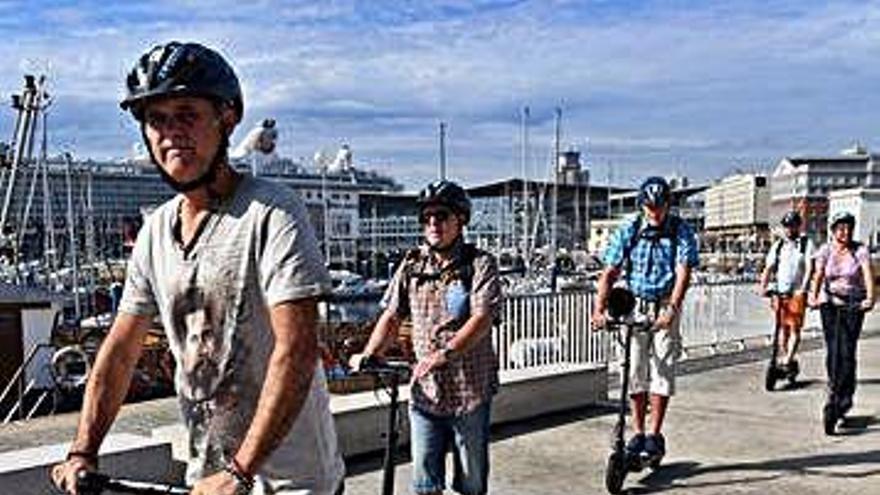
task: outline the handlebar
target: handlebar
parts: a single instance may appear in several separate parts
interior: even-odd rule
[[[358,369],[353,371],[356,373],[373,375],[381,377],[388,376],[406,377],[411,371],[411,365],[409,362],[400,360],[387,360],[374,356],[368,356],[363,359]]]
[[[648,315],[636,312],[633,312],[623,317],[614,318],[607,314],[605,325],[606,329],[616,329],[625,326],[629,326],[630,329],[636,331],[648,331],[654,326],[654,319],[648,316]]]
[[[189,495],[190,491],[187,487],[169,484],[148,482],[116,478],[100,473],[83,471],[78,473],[77,488],[78,492],[83,495],[99,495],[106,491],[142,495]]]
[[[789,291],[779,291],[775,289],[768,289],[764,291],[763,296],[768,298],[772,297],[789,298],[793,297],[793,292]]]

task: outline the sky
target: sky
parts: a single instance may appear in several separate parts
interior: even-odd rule
[[[50,153],[66,151],[79,158],[103,159],[130,156],[140,134],[132,119],[118,107],[125,75],[144,50],[169,40],[198,41],[219,50],[236,69],[244,89],[245,118],[233,137],[233,144],[266,117],[278,121],[280,155],[310,162],[319,150],[332,154],[344,142],[352,147],[355,165],[393,175],[411,191],[438,176],[440,122],[447,123],[446,150],[448,176],[470,186],[516,176],[543,179],[550,177],[556,107],[561,109],[561,147],[580,150],[595,182],[631,185],[647,174],[680,174],[699,184],[733,172],[770,170],[784,156],[834,155],[858,142],[874,150],[879,144],[875,113],[880,107],[880,1],[746,0],[731,1],[539,0],[249,1],[48,1],[0,2],[0,101],[21,90],[23,73],[45,74],[53,102],[48,112]],[[0,109],[0,141],[10,141],[16,115],[5,102]],[[529,107],[527,152],[522,153],[523,107]]]

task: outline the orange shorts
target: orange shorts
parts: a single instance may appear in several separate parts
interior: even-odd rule
[[[781,299],[779,298],[773,298],[772,306],[775,313],[777,309],[777,304],[782,300],[782,305],[780,317],[782,325],[799,331],[803,326],[806,307],[806,293],[800,293],[790,297]]]

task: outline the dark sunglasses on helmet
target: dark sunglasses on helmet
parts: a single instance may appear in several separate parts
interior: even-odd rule
[[[448,220],[453,214],[452,210],[444,209],[438,209],[434,210],[429,210],[423,211],[420,215],[419,219],[420,223],[424,225],[429,223],[431,217],[435,218],[439,222],[444,222]]]

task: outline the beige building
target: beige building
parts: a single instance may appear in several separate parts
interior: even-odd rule
[[[767,178],[757,174],[738,174],[723,178],[705,191],[705,234],[703,240],[711,250],[736,251],[752,251],[764,249],[769,236],[768,227],[770,195]]]

